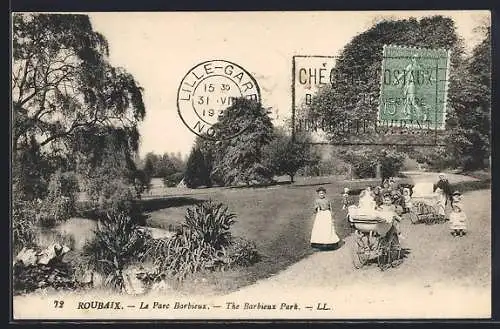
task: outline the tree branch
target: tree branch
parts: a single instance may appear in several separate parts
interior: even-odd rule
[[[55,134],[49,137],[40,143],[41,147],[53,141],[58,138],[64,137],[70,135],[76,128],[95,125],[94,124],[98,121],[97,118],[97,110],[94,115],[94,118],[89,122],[77,123],[77,121],[74,121],[70,128],[66,131],[61,133]]]

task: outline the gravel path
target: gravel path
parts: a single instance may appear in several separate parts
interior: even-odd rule
[[[354,241],[352,235],[345,238],[345,245],[336,251],[318,252],[297,263],[275,276],[229,295],[235,298],[244,298],[248,296],[297,296],[298,301],[304,296],[320,296],[324,299],[337,301],[337,312],[342,317],[409,317],[413,316],[428,317],[489,317],[490,312],[491,278],[491,212],[490,190],[468,192],[464,196],[464,202],[469,219],[469,235],[460,238],[452,237],[449,233],[447,224],[426,225],[422,224],[412,225],[407,218],[403,221],[401,227],[406,237],[401,243],[408,252],[401,266],[381,272],[374,263],[356,271],[352,264],[351,252]],[[433,181],[436,174],[415,173],[413,178],[417,181]],[[451,183],[475,179],[458,175],[448,175]]]

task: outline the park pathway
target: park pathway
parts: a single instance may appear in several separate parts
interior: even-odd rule
[[[454,238],[448,233],[447,224],[428,225],[422,224],[412,226],[407,219],[401,224],[407,238],[400,243],[409,252],[401,266],[381,272],[375,264],[357,270],[353,268],[351,257],[353,239],[352,235],[346,237],[343,245],[338,251],[318,252],[294,264],[285,270],[269,278],[225,296],[229,300],[250,300],[256,302],[261,298],[266,301],[273,300],[291,303],[295,301],[302,305],[310,304],[316,307],[318,303],[332,305],[332,311],[324,311],[320,313],[304,309],[304,316],[318,317],[363,318],[402,318],[415,316],[429,318],[452,317],[475,317],[488,316],[490,311],[490,209],[491,203],[488,189],[466,193],[464,201],[466,208],[471,210],[480,207],[479,211],[469,211],[470,223],[470,234],[462,238]],[[436,178],[436,173],[407,172],[417,182],[433,182]],[[452,184],[459,181],[474,180],[474,178],[450,174],[449,179]]]
[[[400,242],[408,252],[404,262],[398,267],[382,271],[374,264],[357,270],[352,266],[351,253],[353,240],[351,235],[346,236],[342,247],[334,251],[314,253],[273,276],[231,293],[217,296],[204,294],[188,296],[171,291],[143,296],[120,296],[119,301],[124,305],[135,305],[133,309],[124,308],[121,312],[112,309],[95,311],[77,309],[77,305],[83,301],[112,301],[118,298],[98,291],[75,294],[62,292],[52,295],[31,294],[15,297],[15,315],[23,318],[50,319],[61,318],[74,319],[91,317],[97,319],[211,319],[375,319],[446,318],[489,318],[491,310],[491,191],[485,189],[464,193],[464,201],[469,219],[469,233],[465,237],[455,238],[450,235],[446,224],[427,225],[423,224],[413,225],[404,219],[401,226],[407,238]],[[207,310],[179,309],[138,309],[143,301],[174,305],[205,304]],[[434,182],[436,174],[429,173],[409,172],[415,182]],[[448,175],[451,183],[475,179],[457,175]],[[63,310],[54,308],[54,300],[63,300],[66,306]],[[269,309],[274,303],[276,310]]]

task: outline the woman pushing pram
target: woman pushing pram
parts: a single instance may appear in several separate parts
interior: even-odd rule
[[[356,269],[367,263],[369,259],[376,257],[378,261],[379,266],[382,270],[388,267],[398,265],[401,260],[401,247],[399,241],[402,237],[399,225],[401,218],[396,211],[391,194],[386,192],[383,196],[383,203],[378,207],[369,189],[361,193],[358,205],[348,206],[348,220],[355,229],[356,237],[356,242],[354,246],[353,262]]]

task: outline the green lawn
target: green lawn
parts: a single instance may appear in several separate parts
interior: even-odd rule
[[[333,204],[337,232],[341,238],[351,233],[345,221],[345,213],[341,208],[341,194],[345,185],[355,190],[377,182],[372,180],[349,182],[335,182],[336,177],[319,178],[301,179],[294,184],[285,184],[261,188],[217,188],[193,190],[185,190],[184,195],[178,195],[179,190],[173,189],[177,194],[161,199],[145,201],[145,208],[151,210],[146,212],[148,216],[148,226],[166,228],[177,225],[183,222],[186,208],[204,200],[211,199],[228,205],[229,209],[237,215],[237,223],[233,225],[232,231],[234,235],[243,237],[254,241],[263,259],[253,266],[212,275],[204,275],[203,280],[196,284],[192,281],[183,287],[188,291],[195,289],[198,293],[203,288],[205,293],[230,291],[254,282],[259,279],[271,276],[308,255],[312,252],[309,243],[309,234],[312,227],[313,217],[313,200],[316,196],[315,190],[320,186],[324,186],[327,190]]]
[[[168,229],[184,222],[184,213],[187,208],[205,200],[211,199],[226,204],[237,216],[237,223],[232,226],[233,235],[255,241],[259,252],[264,257],[260,262],[250,267],[235,269],[226,272],[198,275],[186,282],[181,289],[187,292],[197,291],[205,294],[229,292],[275,274],[312,253],[309,243],[309,236],[313,221],[313,200],[316,196],[315,190],[320,186],[324,186],[333,204],[337,232],[342,239],[351,234],[351,230],[345,220],[345,211],[341,209],[341,194],[345,186],[358,191],[369,185],[375,185],[380,182],[374,179],[346,181],[339,177],[333,176],[329,177],[299,177],[294,184],[282,182],[275,186],[255,188],[250,187],[234,188],[180,189],[168,189],[166,197],[144,200],[144,207],[148,226]],[[456,176],[451,181],[452,185],[463,192],[489,188],[490,182],[488,178],[481,181],[466,181],[465,176]],[[401,182],[411,183],[411,179],[402,179]]]

